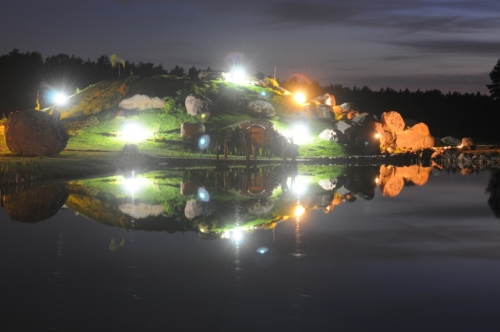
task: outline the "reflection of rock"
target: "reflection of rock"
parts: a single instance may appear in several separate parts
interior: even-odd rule
[[[199,187],[203,186],[203,182],[190,180],[190,181],[180,183],[180,193],[185,196],[190,195],[197,194],[198,192]]]
[[[136,219],[140,219],[145,218],[151,216],[158,216],[162,214],[165,210],[163,205],[153,205],[141,203],[137,204],[126,203],[119,205],[119,210],[125,214],[129,215]]]
[[[192,199],[186,202],[185,210],[184,210],[186,218],[191,219],[193,219],[200,216],[207,216],[215,212],[215,207],[211,204],[212,203],[199,201],[199,200]]]
[[[184,137],[193,138],[197,138],[203,134],[205,133],[205,127],[203,124],[199,123],[193,123],[183,122],[181,125],[181,136]]]
[[[274,201],[272,200],[258,200],[260,201],[253,202],[249,202],[247,205],[248,212],[252,214],[260,216],[267,213],[273,209],[274,205]]]
[[[324,179],[318,181],[318,185],[319,185],[325,190],[326,190],[330,191],[335,189],[337,184],[337,179]]]
[[[53,185],[47,185],[33,188],[20,192],[2,195],[2,204],[10,218],[15,221],[32,222],[42,221],[51,217],[58,213],[61,207],[65,204],[68,197],[68,192],[64,184],[57,184]]]
[[[65,148],[69,138],[67,131],[62,125],[56,116],[53,116],[43,112],[31,110],[27,110],[22,112],[17,112],[11,113],[8,120],[5,125],[5,139],[7,146],[11,152],[31,156],[48,156],[57,155]]]
[[[163,109],[165,105],[165,101],[157,97],[151,97],[144,95],[137,94],[129,98],[123,100],[119,103],[119,107],[130,110],[137,110],[158,109]]]
[[[411,182],[417,185],[423,185],[427,182],[433,167],[423,167],[416,165],[401,167],[388,166],[382,165],[380,168],[379,182],[381,191],[384,196],[394,197],[399,195],[405,184],[405,182]]]

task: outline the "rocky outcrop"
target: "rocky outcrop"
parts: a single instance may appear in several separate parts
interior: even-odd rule
[[[215,109],[216,105],[214,102],[205,97],[198,95],[191,94],[186,97],[185,102],[185,106],[188,114],[195,116],[200,115],[211,112]]]
[[[332,107],[328,105],[324,104],[312,104],[305,106],[302,110],[309,118],[316,119],[331,119],[334,115]]]
[[[273,105],[266,101],[262,100],[255,100],[248,103],[247,108],[249,115],[259,117],[273,118],[276,114],[276,111],[273,106]]]
[[[57,214],[61,208],[67,201],[69,194],[64,184],[57,184],[53,185],[47,185],[28,189],[24,191],[2,195],[2,205],[11,219],[15,221],[30,222],[36,222],[45,220]]]
[[[462,140],[461,145],[463,149],[468,150],[475,150],[476,146],[473,140],[469,137],[464,137],[466,138],[462,138]]]
[[[165,105],[165,101],[157,97],[151,97],[144,95],[137,94],[132,97],[125,99],[120,102],[118,106],[124,109],[131,110],[137,110],[158,109],[163,109]]]
[[[69,137],[67,132],[58,119],[59,118],[40,111],[28,110],[27,111],[11,113],[8,120],[5,125],[5,141],[9,149],[12,153],[21,154],[28,156],[48,156],[57,155],[66,147]]]
[[[317,97],[312,100],[313,103],[316,102],[320,104],[322,104],[330,106],[336,106],[336,101],[334,96],[330,94],[326,93],[326,94]]]
[[[203,134],[205,133],[205,127],[203,124],[199,123],[191,123],[185,122],[181,124],[181,135],[182,137],[193,138],[197,138]]]
[[[434,145],[434,137],[430,133],[428,127],[423,123],[419,123],[414,126],[397,134],[395,142],[397,148],[408,150],[409,149],[414,150],[418,150],[433,147]]]
[[[318,136],[321,140],[334,141],[336,141],[337,140],[336,133],[333,129],[325,129],[325,130],[321,132]]]

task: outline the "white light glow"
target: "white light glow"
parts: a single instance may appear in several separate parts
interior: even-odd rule
[[[123,188],[124,186],[125,191],[131,194],[134,194],[149,184],[149,180],[142,178],[133,176],[130,178],[126,178],[123,183]]]
[[[295,93],[294,96],[295,101],[300,104],[304,104],[306,102],[306,98],[305,94],[304,94],[300,92],[299,93]]]
[[[297,205],[295,209],[295,215],[296,217],[300,217],[304,215],[305,211],[305,208],[301,205]]]
[[[248,76],[244,68],[242,67],[233,67],[230,72],[225,75],[226,80],[230,82],[239,84],[243,84],[248,82]]]
[[[288,187],[292,189],[290,190],[294,193],[299,197],[307,193],[308,187],[308,182],[309,182],[307,178],[303,176],[296,176],[294,180],[292,185],[292,181],[290,178],[289,180]]]
[[[283,133],[285,137],[293,137],[294,143],[300,145],[307,144],[311,142],[312,141],[312,137],[310,136],[308,126],[303,124],[298,124],[294,126],[289,130],[283,132]]]
[[[236,229],[232,231],[231,237],[235,242],[239,242],[243,237],[243,233],[241,229]]]
[[[55,93],[54,99],[55,103],[61,105],[65,104],[67,100],[67,96],[65,94],[61,93],[57,93],[56,95]]]
[[[152,132],[136,124],[129,124],[125,126],[124,126],[121,132],[121,136],[124,141],[132,143],[137,143],[145,140],[152,136]]]

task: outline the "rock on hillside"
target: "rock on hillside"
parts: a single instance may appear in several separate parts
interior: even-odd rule
[[[12,153],[22,154],[28,156],[49,156],[56,155],[62,151],[66,146],[69,138],[67,131],[56,117],[43,112],[32,110],[11,113],[5,125],[5,141],[7,146]]]

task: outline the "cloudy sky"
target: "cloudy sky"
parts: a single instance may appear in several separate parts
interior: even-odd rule
[[[272,76],[276,64],[278,79],[286,79],[297,72],[326,85],[332,83],[347,86],[368,86],[373,89],[384,87],[469,92],[487,92],[486,84],[491,83],[488,74],[500,57],[500,2],[496,0],[313,0],[309,1],[287,0],[254,0],[250,1],[222,0],[90,0],[83,1],[62,0],[0,0],[0,54],[5,54],[17,47],[21,52],[38,51],[47,56],[64,53],[94,60],[101,55],[117,54],[132,62],[153,62],[169,69],[176,65],[228,70],[233,62],[241,61],[253,72],[259,70]]]

